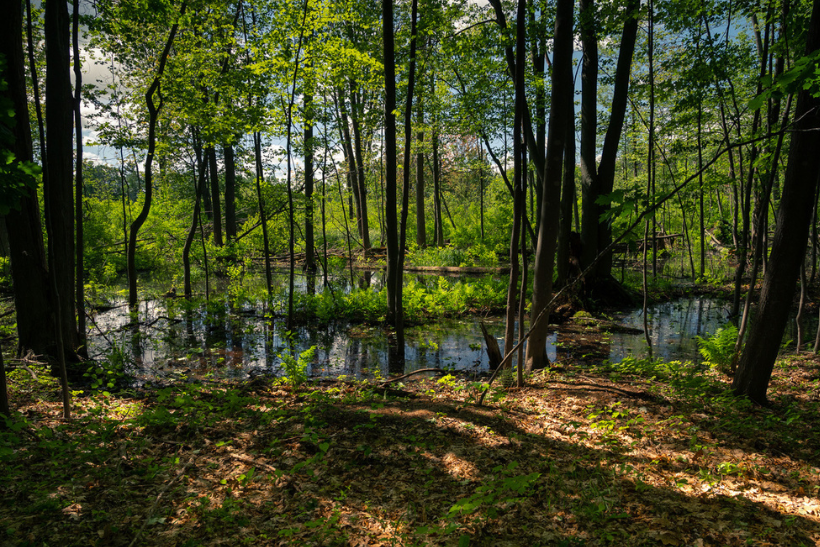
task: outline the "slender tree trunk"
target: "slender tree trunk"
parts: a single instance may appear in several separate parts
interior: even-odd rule
[[[403,182],[401,202],[401,214],[399,230],[399,246],[397,276],[395,290],[398,311],[395,331],[396,337],[396,343],[395,352],[397,357],[394,369],[400,366],[403,370],[405,343],[403,309],[403,271],[406,248],[406,235],[409,210],[410,182],[410,170],[412,143],[412,111],[415,83],[417,36],[418,0],[412,0],[411,11],[411,35],[409,57],[408,84],[406,95],[404,118],[404,131]]]
[[[305,93],[303,100],[305,113],[304,132],[304,183],[305,205],[305,270],[310,274],[315,273],[317,268],[315,257],[314,224],[314,170],[313,166],[314,152],[313,117],[313,91]]]
[[[190,260],[190,251],[195,237],[201,214],[201,196],[205,193],[206,181],[205,173],[206,165],[202,153],[202,148],[198,138],[198,132],[192,130],[192,136],[194,143],[197,170],[196,174],[194,207],[191,226],[187,232],[182,254],[183,264],[183,272],[184,296],[189,299],[192,297],[192,290]]]
[[[528,280],[527,239],[526,240],[527,231],[521,221],[520,232],[521,241],[520,245],[522,261],[522,277],[518,305],[518,334],[519,348],[517,358],[516,378],[518,388],[524,388],[524,368],[525,362],[523,341],[524,341],[525,310],[526,306],[526,292]],[[521,146],[521,169],[522,173],[520,181],[522,185],[526,182],[526,175],[528,171],[527,162],[527,153],[526,146]],[[520,191],[520,218],[527,218],[525,192],[523,186]],[[527,0],[520,0],[525,4]],[[510,351],[505,348],[505,352]],[[523,62],[519,65],[523,66]]]
[[[355,174],[354,181],[355,188],[354,192],[358,197],[358,213],[359,229],[362,240],[363,252],[367,253],[371,246],[369,231],[366,181],[363,157],[363,148],[360,118],[362,114],[360,111],[362,107],[358,99],[358,93],[351,89],[352,120],[354,152],[355,168]]]
[[[212,210],[213,214],[212,218],[213,222],[213,234],[214,244],[220,248],[223,244],[222,220],[221,209],[221,201],[218,168],[216,154],[214,146],[210,146],[204,149],[208,163],[210,175],[210,186]]]
[[[236,177],[235,154],[234,148],[232,144],[227,144],[223,146],[223,152],[225,164],[225,234],[226,238],[229,242],[235,240],[237,235],[236,210]]]
[[[443,247],[444,243],[441,196],[441,174],[439,152],[439,142],[438,127],[435,123],[432,130],[433,179],[434,185],[433,199],[434,197],[434,222],[435,244],[439,247]]]
[[[561,288],[567,283],[570,269],[570,234],[572,230],[572,207],[576,200],[575,191],[575,125],[574,114],[567,125],[568,131],[564,154],[561,204],[557,256],[557,274],[556,285]]]
[[[262,226],[263,240],[263,250],[265,266],[267,297],[270,301],[272,289],[272,277],[269,242],[267,219],[265,205],[261,186],[264,179],[264,174],[262,162],[261,141],[261,132],[254,132],[255,165],[256,167],[256,189],[260,220]]]
[[[697,125],[697,137],[699,181],[699,226],[700,248],[700,267],[699,271],[701,280],[705,278],[706,247],[705,242],[706,235],[705,228],[704,195],[703,176],[702,133],[702,106],[699,100],[698,104]]]
[[[424,168],[424,152],[423,148],[424,132],[419,130],[417,134],[416,175],[416,243],[420,249],[427,246],[426,235],[425,212],[425,191]],[[421,101],[419,101],[417,108],[417,117],[416,121],[419,126],[422,126],[424,122],[424,115]]]
[[[76,278],[75,285],[76,291],[75,298],[76,306],[79,353],[87,356],[86,341],[86,325],[84,291],[84,238],[83,215],[83,152],[81,111],[82,97],[82,76],[79,43],[79,0],[73,0],[73,9],[72,41],[73,47],[75,84],[74,109],[74,119],[76,139],[75,178],[76,250]]]
[[[397,298],[398,287],[401,282],[399,231],[397,208],[397,155],[396,122],[395,114],[396,106],[395,61],[393,0],[382,0],[383,40],[385,83],[385,101],[384,106],[385,130],[385,210],[387,255],[387,278],[388,322],[396,328],[401,327],[403,312],[401,299]]]
[[[527,350],[527,369],[539,368],[547,365],[546,342],[548,331],[548,320],[536,324],[535,320],[546,307],[552,296],[556,241],[558,231],[563,155],[573,95],[572,80],[573,18],[574,4],[572,0],[557,0],[554,39],[554,56],[552,76],[552,99],[544,176],[544,203],[542,207],[534,269],[533,292],[531,312],[531,332]]]
[[[291,91],[286,113],[287,117],[286,155],[287,161],[287,189],[289,217],[289,283],[287,328],[292,331],[294,319],[295,264],[295,216],[292,185],[292,113],[295,102],[296,84],[300,66],[300,58],[304,37],[304,23],[306,19],[309,7],[309,1],[305,0],[304,5],[302,23],[298,41],[291,84]]]
[[[170,31],[163,50],[160,55],[158,68],[153,80],[145,95],[149,115],[148,126],[148,146],[145,164],[144,176],[145,180],[145,195],[142,209],[131,225],[130,229],[127,261],[129,288],[129,306],[137,305],[136,245],[138,233],[148,216],[152,202],[153,186],[152,171],[154,156],[156,148],[156,125],[162,105],[161,98],[159,104],[155,104],[154,95],[159,90],[161,80],[179,24],[175,22]],[[180,17],[185,15],[187,4],[184,0],[180,9]]]

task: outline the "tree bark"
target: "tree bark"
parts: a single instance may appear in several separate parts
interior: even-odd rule
[[[235,154],[234,147],[230,144],[223,145],[223,152],[225,163],[225,235],[227,240],[231,241],[235,240],[237,235],[236,212],[236,177]]]
[[[401,323],[403,312],[401,302],[397,297],[398,285],[401,281],[399,231],[397,209],[397,149],[395,112],[396,108],[395,59],[393,0],[382,0],[384,68],[385,76],[385,99],[384,108],[385,128],[384,132],[385,148],[385,210],[387,255],[387,280],[388,322],[395,327]]]
[[[351,118],[353,130],[353,159],[355,162],[355,176],[353,181],[355,186],[354,192],[358,197],[358,215],[359,229],[362,240],[362,245],[365,252],[370,249],[371,245],[369,233],[368,213],[367,204],[367,193],[365,171],[363,157],[363,146],[361,132],[361,123],[360,119],[363,113],[361,111],[363,107],[358,100],[358,95],[354,88],[351,91]]]
[[[552,296],[556,243],[558,228],[563,154],[567,133],[567,125],[572,108],[573,88],[572,84],[573,18],[574,4],[572,0],[557,0],[554,39],[554,56],[552,78],[552,99],[543,185],[544,201],[542,207],[534,267],[533,298],[530,316],[532,321],[546,307]],[[527,349],[527,369],[544,367],[549,362],[545,352],[549,321],[531,325],[531,333]]]
[[[29,351],[37,355],[44,355],[55,351],[53,329],[48,327],[51,310],[43,236],[35,186],[24,190],[20,198],[19,209],[12,209],[5,217],[8,232],[18,336],[17,354],[22,355]],[[25,59],[22,47],[22,3],[12,1],[0,22],[0,52],[7,58],[3,78],[9,84],[1,94],[10,100],[14,108],[14,126],[7,129],[14,137],[12,150],[17,161],[33,162],[32,142],[25,79]]]
[[[46,138],[48,177],[45,188],[45,211],[52,230],[49,246],[53,251],[50,255],[49,270],[53,269],[56,280],[60,311],[59,321],[63,331],[63,352],[67,355],[74,355],[79,345],[75,309],[75,274],[73,144],[73,116],[74,108],[70,81],[69,16],[66,2],[59,0],[47,0],[45,5],[46,71]]]
[[[75,297],[77,317],[77,327],[79,351],[82,355],[87,355],[86,342],[86,324],[84,294],[84,236],[83,213],[83,152],[81,106],[82,90],[82,76],[79,43],[79,0],[73,0],[72,40],[74,61],[75,88],[74,103],[74,118],[76,147],[75,170],[75,202],[76,224],[76,264]]]
[[[178,29],[178,22],[175,22],[170,31],[164,48],[160,55],[159,65],[155,76],[145,95],[149,116],[148,147],[144,170],[145,186],[145,195],[142,209],[131,225],[130,229],[127,262],[129,289],[129,305],[134,307],[137,303],[136,252],[136,245],[138,233],[147,218],[151,206],[153,191],[152,169],[156,145],[156,125],[162,105],[161,99],[158,105],[154,103],[154,95],[160,87],[160,83],[173,42]],[[180,18],[185,14],[187,2],[183,1],[180,10]]]
[[[417,136],[416,173],[416,243],[419,248],[423,248],[427,246],[426,235],[425,202],[424,154],[423,147],[424,135],[424,131],[418,131]],[[424,122],[424,114],[420,100],[417,109],[417,123],[420,127]]]
[[[314,224],[314,205],[313,201],[314,185],[314,174],[313,161],[314,157],[313,134],[313,111],[312,107],[313,99],[312,92],[306,92],[303,99],[305,115],[304,132],[304,184],[305,206],[305,270],[309,273],[315,273],[317,269],[315,257]]]
[[[575,125],[573,116],[567,125],[567,140],[565,145],[563,171],[561,203],[557,255],[557,273],[556,284],[559,288],[564,286],[568,281],[570,270],[570,260],[580,258],[570,256],[571,245],[570,240],[572,225],[573,205],[576,201],[575,186]]]
[[[198,141],[198,136],[194,131],[193,134],[197,171],[196,175],[197,179],[195,183],[195,196],[194,207],[191,226],[189,228],[183,248],[182,256],[183,262],[183,284],[184,296],[189,299],[192,297],[191,268],[190,270],[190,252],[200,220],[201,202],[201,197],[205,191],[206,181],[205,172],[206,168],[206,164],[202,156],[202,150],[201,145]]]
[[[213,236],[215,245],[221,247],[223,244],[223,238],[221,208],[221,201],[218,168],[216,154],[214,146],[208,146],[205,150],[210,176],[210,187],[213,218]]]
[[[737,395],[745,395],[758,404],[767,403],[766,394],[793,298],[798,272],[804,257],[815,193],[820,175],[820,164],[816,160],[816,152],[820,147],[820,100],[802,88],[798,94],[788,166],[783,183],[783,191],[769,264],[764,279],[757,316],[751,327],[748,341],[740,360],[738,372],[733,381],[732,388]],[[806,47],[806,54],[820,48],[820,0],[814,0]]]

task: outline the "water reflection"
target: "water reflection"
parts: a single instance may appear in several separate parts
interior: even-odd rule
[[[723,327],[728,323],[731,305],[724,301],[706,297],[693,297],[653,305],[647,308],[648,323],[654,356],[666,360],[690,360],[698,363],[702,359],[698,351],[696,336],[704,337]],[[617,362],[628,356],[643,356],[647,354],[645,336],[615,333],[610,335],[610,361]],[[617,323],[643,330],[643,317],[641,308],[617,318]]]
[[[351,325],[341,321],[303,326],[289,333],[283,321],[269,320],[270,312],[263,306],[233,307],[223,301],[212,301],[205,306],[189,310],[181,301],[159,299],[142,302],[133,316],[124,304],[95,316],[96,326],[88,341],[92,357],[103,359],[115,348],[124,355],[130,356],[129,372],[142,380],[210,375],[229,378],[242,378],[259,374],[282,375],[282,355],[297,355],[311,347],[316,347],[316,355],[307,373],[317,376],[361,376],[403,373],[424,368],[450,368],[485,373],[489,366],[478,321],[483,321],[504,351],[502,318],[445,319],[434,324],[405,328],[404,361],[391,360],[392,333],[381,326]],[[729,305],[717,299],[697,297],[654,305],[648,309],[648,317],[654,354],[666,360],[681,359],[700,361],[695,337],[713,333],[728,322]],[[617,333],[601,335],[560,329],[549,336],[547,351],[551,361],[562,358],[619,361],[628,355],[645,356],[646,348],[643,335]],[[613,318],[617,323],[643,329],[643,318],[639,309]],[[381,283],[380,275],[360,276],[374,291]]]

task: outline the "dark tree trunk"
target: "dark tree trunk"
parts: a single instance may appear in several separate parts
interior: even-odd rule
[[[156,74],[145,95],[149,116],[148,139],[148,148],[146,157],[144,174],[145,182],[145,196],[142,209],[131,225],[130,229],[127,262],[129,289],[129,305],[134,307],[137,303],[136,250],[136,245],[138,233],[147,218],[151,206],[153,191],[153,163],[156,146],[156,125],[162,105],[161,98],[159,104],[154,103],[154,95],[159,89],[162,76],[179,25],[175,22],[170,31],[164,48],[160,55],[159,64]],[[180,17],[185,14],[187,3],[183,2],[180,9]]]
[[[593,262],[598,253],[598,235],[600,220],[599,204],[595,201],[601,194],[600,183],[597,172],[597,126],[598,62],[598,45],[597,41],[594,0],[580,0],[580,31],[583,48],[583,59],[581,75],[582,87],[580,133],[580,156],[582,203],[582,227],[581,236],[583,248],[582,262],[585,267]]]
[[[314,224],[314,205],[313,201],[314,185],[314,170],[313,165],[314,153],[313,120],[313,111],[312,107],[313,97],[311,93],[306,93],[304,97],[305,122],[304,129],[304,183],[305,205],[305,270],[309,273],[315,273],[317,268],[315,257]]]
[[[399,231],[397,208],[397,148],[395,111],[396,107],[395,62],[393,0],[382,0],[385,91],[384,115],[385,119],[385,210],[387,254],[387,281],[388,321],[395,327],[401,324],[403,313],[401,299],[397,297],[398,286],[401,282]]]
[[[49,267],[55,274],[59,299],[60,315],[58,319],[63,333],[63,350],[66,355],[74,355],[79,345],[75,307],[75,270],[73,150],[73,115],[74,109],[70,78],[69,33],[69,16],[66,2],[58,0],[46,0],[45,17],[46,59],[47,72],[46,85],[46,138],[48,179],[45,188],[45,211],[52,230],[49,243],[51,249]]]
[[[417,0],[412,0],[411,11],[411,35],[409,59],[408,81],[404,117],[404,132],[403,177],[399,234],[398,273],[396,284],[396,300],[399,308],[395,331],[396,336],[394,354],[396,358],[393,368],[397,369],[404,364],[404,351],[405,341],[403,315],[403,270],[406,247],[406,236],[409,207],[410,185],[410,169],[412,145],[412,111],[415,81],[418,4]]]
[[[363,114],[362,109],[363,108],[358,99],[358,94],[354,88],[351,92],[351,101],[352,109],[351,116],[353,131],[353,137],[355,168],[355,176],[353,181],[355,186],[354,192],[358,197],[358,215],[359,229],[362,240],[362,245],[365,252],[371,248],[369,232],[367,201],[367,194],[363,154],[363,145],[361,131],[361,118]]]
[[[441,174],[439,152],[439,140],[438,127],[435,122],[432,128],[432,162],[433,180],[434,186],[433,191],[434,213],[434,237],[435,245],[439,247],[443,247],[444,243],[441,196]]]
[[[598,58],[594,0],[582,0],[581,5],[581,32],[584,49],[581,132],[582,216],[581,224],[582,254],[581,265],[585,268],[591,264],[598,254],[608,246],[612,239],[611,222],[601,222],[600,218],[609,208],[595,203],[598,197],[613,192],[618,149],[625,119],[632,62],[637,34],[640,3],[636,0],[630,0],[624,25],[616,70],[610,118],[602,150],[600,163],[596,169],[597,93]],[[612,258],[610,252],[598,264],[591,276],[597,279],[611,274]]]
[[[211,146],[205,149],[206,157],[208,162],[210,177],[210,186],[213,217],[213,236],[215,245],[222,246],[223,242],[220,189],[217,160],[216,156],[215,147]]]
[[[416,226],[417,230],[416,237],[416,242],[419,248],[423,248],[427,246],[426,237],[425,200],[424,156],[423,146],[424,136],[424,131],[417,131],[417,138],[418,146],[416,158]],[[417,123],[420,127],[424,122],[424,114],[420,100],[417,109]]]
[[[360,197],[358,191],[358,183],[356,173],[355,155],[353,149],[352,138],[350,132],[350,125],[346,102],[346,96],[342,87],[339,87],[337,94],[338,98],[337,108],[339,115],[339,123],[342,139],[343,153],[347,167],[346,177],[350,194],[348,198],[349,204],[349,216],[351,221],[355,218],[360,217]],[[362,237],[361,224],[357,222],[357,229],[360,237]]]
[[[223,151],[225,163],[225,236],[228,241],[235,240],[237,235],[236,210],[236,177],[235,154],[232,144],[228,144],[223,147]]]
[[[602,149],[601,160],[598,167],[598,181],[603,195],[611,194],[613,190],[619,146],[623,130],[628,100],[628,94],[634,50],[639,26],[640,4],[639,0],[628,0],[627,13],[622,34],[620,49],[616,69],[610,117]],[[612,226],[610,220],[599,225],[598,252],[602,251],[612,242]],[[612,267],[612,255],[610,251],[602,260],[596,271],[599,277],[610,276]],[[606,204],[598,211],[601,215],[610,209]]]
[[[183,262],[184,296],[190,299],[192,295],[191,273],[190,266],[190,251],[200,222],[201,200],[201,196],[205,193],[206,187],[206,164],[202,155],[202,146],[195,131],[193,134],[197,170],[196,174],[197,180],[195,183],[195,199],[191,225],[189,228],[183,248],[182,256]]]
[[[261,132],[254,132],[255,165],[256,173],[256,189],[260,219],[263,236],[263,249],[265,265],[266,285],[268,300],[271,296],[272,284],[272,273],[270,257],[269,242],[266,210],[261,188],[264,177],[261,147]]]
[[[766,403],[766,394],[793,298],[798,272],[804,258],[815,192],[820,174],[820,164],[816,160],[816,153],[820,148],[820,100],[802,89],[798,96],[795,120],[787,170],[783,184],[783,191],[769,264],[764,278],[757,316],[750,329],[749,338],[739,363],[739,368],[732,385],[736,394],[743,395],[760,404]],[[820,0],[814,0],[806,47],[807,54],[820,48]]]
[[[518,294],[518,281],[520,273],[519,254],[519,233],[522,229],[522,211],[524,203],[524,187],[526,179],[526,174],[523,170],[521,128],[525,103],[525,53],[524,49],[525,39],[524,32],[516,32],[516,69],[514,84],[515,93],[513,135],[513,163],[514,167],[513,218],[509,251],[510,265],[506,309],[505,352],[509,352],[515,344],[515,331],[516,309]],[[517,15],[517,29],[524,29],[526,7],[526,0],[518,0]],[[520,372],[522,365],[520,361],[518,367]],[[507,367],[512,366],[510,360]]]
[[[5,217],[9,240],[18,337],[17,354],[22,355],[29,351],[41,357],[55,350],[53,330],[48,323],[51,313],[51,306],[48,298],[49,288],[42,230],[35,187],[30,187],[21,193],[18,210],[12,209]],[[13,127],[8,128],[14,139],[12,150],[17,161],[32,162],[33,156],[28,106],[26,94],[25,63],[21,38],[23,26],[21,2],[11,2],[0,21],[0,52],[7,58],[3,77],[9,85],[1,94],[12,103],[15,114]]]
[[[561,287],[567,283],[570,271],[571,260],[577,261],[579,257],[571,255],[570,237],[572,229],[573,204],[576,200],[575,187],[575,128],[574,119],[570,119],[567,125],[567,139],[565,147],[562,187],[560,221],[558,235],[557,264],[557,271],[556,286]]]
[[[574,4],[572,0],[558,0],[556,9],[553,70],[552,75],[552,99],[544,176],[543,201],[534,267],[531,331],[527,349],[527,369],[544,367],[549,362],[546,353],[546,342],[548,331],[548,313],[547,306],[552,296],[556,243],[558,231],[563,154],[567,133],[567,126],[571,112],[573,88],[572,83],[573,18]],[[543,313],[547,317],[538,317]]]
[[[75,169],[76,252],[76,266],[75,295],[79,352],[83,355],[87,355],[86,342],[86,324],[84,294],[84,237],[83,214],[83,152],[81,106],[82,88],[82,76],[79,43],[79,0],[73,0],[73,13],[72,36],[75,81],[74,116],[76,148]]]

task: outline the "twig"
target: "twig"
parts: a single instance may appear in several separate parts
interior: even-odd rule
[[[170,481],[168,483],[157,496],[152,506],[149,511],[145,520],[141,528],[140,528],[130,544],[129,547],[133,547],[141,535],[148,524],[161,498],[170,487],[175,482],[183,475],[189,466],[193,464],[194,460],[192,457],[183,467],[175,477]]]
[[[277,472],[276,468],[268,464],[258,462],[253,459],[249,457],[238,454],[230,453],[229,456],[233,459],[258,467],[273,473]]]
[[[451,371],[446,369],[436,368],[426,368],[410,372],[404,375],[387,380],[378,385],[381,387],[388,384],[404,379],[411,376],[419,374],[428,372],[445,373],[450,373]]]

